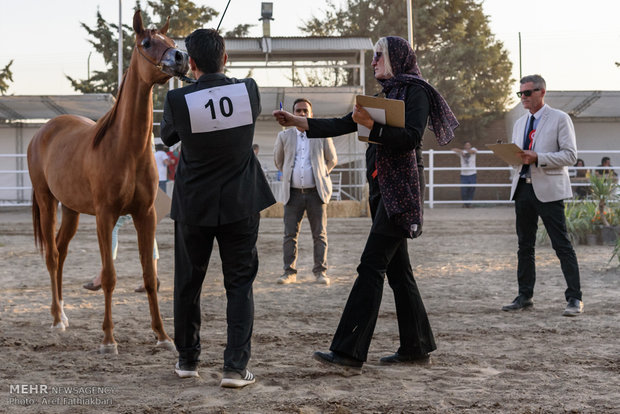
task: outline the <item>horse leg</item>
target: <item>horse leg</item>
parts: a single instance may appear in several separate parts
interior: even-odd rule
[[[143,278],[145,289],[147,293],[151,318],[151,326],[158,338],[157,346],[166,349],[175,350],[174,344],[163,328],[163,322],[160,313],[157,295],[157,276],[153,258],[153,253],[156,223],[156,219],[154,207],[151,207],[148,211],[143,214],[132,215],[138,238],[138,242],[141,262],[143,271]]]
[[[65,330],[66,326],[62,320],[61,315],[62,306],[60,302],[58,280],[57,276],[58,270],[58,259],[59,255],[54,236],[56,225],[56,219],[58,200],[47,190],[39,192],[33,198],[33,207],[38,213],[40,237],[45,250],[45,255],[46,265],[50,277],[52,297],[51,312],[53,319],[52,329]]]
[[[79,213],[62,205],[62,222],[56,237],[56,244],[58,252],[58,262],[56,278],[57,280],[57,288],[60,306],[61,320],[66,327],[69,327],[69,322],[64,310],[64,303],[62,293],[63,269],[68,250],[69,243],[76,233],[79,222]]]
[[[114,339],[113,334],[114,324],[112,318],[112,295],[116,282],[116,275],[112,255],[111,234],[118,216],[107,212],[102,212],[98,211],[96,215],[97,232],[101,258],[102,262],[102,278],[101,282],[105,300],[105,304],[104,319],[102,327],[104,334],[103,342],[100,346],[99,352],[117,354],[117,345]]]

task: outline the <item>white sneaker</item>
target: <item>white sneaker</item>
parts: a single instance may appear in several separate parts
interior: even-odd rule
[[[316,282],[319,284],[330,285],[330,279],[324,274],[316,274]]]
[[[277,281],[278,284],[288,284],[296,282],[296,274],[285,274],[281,276]]]
[[[255,382],[256,380],[254,376],[250,371],[246,369],[243,374],[233,371],[224,371],[220,386],[227,388],[241,388],[251,384]]]
[[[184,370],[180,369],[179,363],[177,362],[175,366],[175,372],[180,378],[184,378],[199,377],[197,370]]]

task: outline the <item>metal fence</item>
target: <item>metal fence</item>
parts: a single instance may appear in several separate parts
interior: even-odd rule
[[[426,160],[425,174],[427,178],[425,204],[432,209],[437,205],[460,204],[464,202],[458,197],[438,197],[437,193],[440,189],[469,187],[482,188],[509,188],[511,184],[509,179],[490,183],[462,184],[458,182],[437,179],[441,171],[460,171],[461,167],[447,167],[436,161],[439,155],[455,154],[451,151],[443,151],[429,150],[423,152]],[[26,154],[0,154],[0,166],[15,165],[14,169],[0,169],[0,206],[27,206],[31,204],[31,189],[26,160]],[[341,199],[346,200],[362,200],[366,185],[366,169],[364,165],[363,154],[341,154],[351,156],[358,155],[358,159],[349,163],[348,167],[336,166],[331,173],[341,173]],[[481,198],[472,200],[471,203],[492,205],[513,203],[507,196],[502,199]],[[475,167],[476,172],[487,172],[491,175],[501,172],[512,172],[513,168],[504,166]],[[274,170],[265,170],[272,189],[276,194],[279,187],[278,172]],[[591,154],[599,154],[608,155],[620,154],[620,150],[581,150],[578,155]],[[570,167],[571,170],[587,170],[592,171],[602,168],[594,165],[587,165],[583,167]],[[572,183],[573,187],[588,186],[589,182],[583,183]],[[491,155],[492,151],[477,151],[481,155]],[[478,178],[484,178],[484,174],[478,174]],[[6,176],[13,177],[7,180]],[[450,177],[459,176],[455,174]]]

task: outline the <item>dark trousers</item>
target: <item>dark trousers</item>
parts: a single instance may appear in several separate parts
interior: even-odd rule
[[[516,227],[518,238],[518,267],[517,271],[519,290],[519,295],[529,298],[533,297],[534,287],[536,278],[535,261],[535,244],[538,225],[538,218],[540,217],[550,238],[552,246],[560,262],[562,271],[567,284],[565,295],[567,301],[571,297],[581,300],[580,280],[579,269],[576,255],[567,233],[564,206],[564,202],[560,200],[546,203],[538,200],[531,185],[520,180],[514,196],[516,216]]]
[[[476,188],[477,187],[461,187],[461,197],[463,201],[469,201],[473,200]],[[460,184],[476,184],[477,180],[477,174],[473,174],[471,175],[460,175]],[[469,205],[469,203],[465,203],[465,205]]]
[[[299,234],[304,212],[306,212],[311,230],[313,239],[314,265],[312,270],[315,275],[320,274],[325,274],[327,267],[327,250],[328,246],[327,237],[327,204],[324,203],[315,189],[302,191],[292,188],[290,190],[290,197],[287,203],[284,207],[284,227],[283,250],[284,270],[286,274],[297,274],[298,240]]]
[[[398,352],[403,355],[421,355],[435,350],[436,346],[426,311],[414,278],[407,250],[407,242],[405,238],[388,236],[376,233],[370,233],[357,270],[358,276],[351,291],[339,324],[330,348],[333,351],[365,362],[376,323],[381,302],[385,274],[394,294],[400,338],[400,345]]]
[[[200,333],[201,319],[200,298],[203,281],[206,273],[215,238],[218,243],[227,298],[227,343],[224,353],[224,370],[241,372],[245,369],[250,358],[254,313],[253,291],[252,284],[258,271],[258,257],[256,247],[260,215],[256,215],[234,223],[213,227],[196,226],[175,222],[175,260],[174,307],[175,344],[179,353],[179,363],[182,368],[191,369],[197,366],[201,349],[200,344]]]

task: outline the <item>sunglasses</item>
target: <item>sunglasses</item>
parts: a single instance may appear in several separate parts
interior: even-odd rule
[[[519,98],[523,95],[527,97],[531,96],[533,92],[542,90],[539,88],[535,88],[537,89],[533,89],[521,91],[516,93]]]
[[[373,62],[378,62],[378,61],[381,57],[382,56],[382,52],[375,52],[373,56]]]

